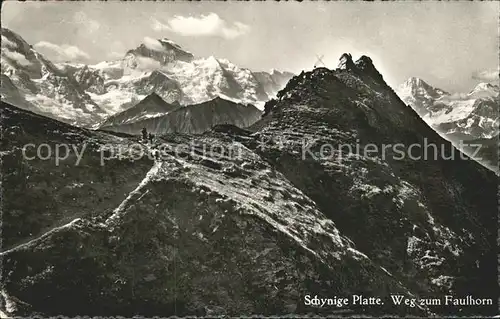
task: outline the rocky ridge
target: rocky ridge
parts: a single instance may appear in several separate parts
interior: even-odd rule
[[[437,134],[387,86],[369,58],[364,56],[354,62],[348,54],[343,57],[345,67],[332,70],[321,68],[295,76],[266,107],[266,115],[247,130],[222,124],[201,135],[164,134],[152,145],[132,146],[139,138],[79,129],[2,104],[2,116],[9,138],[2,141],[5,194],[4,234],[8,234],[3,252],[2,310],[8,302],[12,313],[54,315],[241,315],[335,314],[337,309],[308,307],[304,303],[305,294],[324,296],[379,296],[385,299],[384,306],[348,306],[340,310],[353,314],[429,315],[434,314],[492,315],[497,310],[496,259],[497,180],[492,172],[470,159],[458,157],[461,153]],[[46,161],[27,161],[20,156],[22,143],[46,141],[53,143],[91,144],[83,164],[74,167],[74,155],[57,168]],[[395,307],[390,301],[390,294],[423,297],[449,295],[492,298],[493,305],[482,307]],[[437,153],[434,160],[402,158],[392,148],[384,155],[380,151],[360,152],[355,146],[394,144],[421,144],[424,138],[457,156],[452,161]],[[103,149],[108,160],[105,166],[98,165]],[[147,155],[133,161],[141,149]],[[108,154],[114,148],[122,149],[121,154]],[[16,223],[20,216],[29,223]],[[37,202],[36,211],[27,203]]]

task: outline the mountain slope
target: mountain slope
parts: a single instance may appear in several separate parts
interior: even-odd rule
[[[141,119],[131,118],[124,112],[118,115],[119,118],[127,118],[127,121],[122,124],[109,123],[107,120],[100,128],[106,130],[131,134],[139,134],[144,127],[147,131],[155,134],[174,133],[199,134],[209,130],[212,126],[220,124],[228,124],[243,127],[249,126],[260,119],[261,113],[258,109],[251,105],[243,105],[235,103],[219,98],[199,104],[180,107],[164,115],[158,114]],[[155,112],[147,112],[151,115]]]
[[[104,82],[105,93],[101,94],[89,93],[93,100],[100,104],[109,114],[115,114],[123,111],[134,105],[149,95],[154,93],[158,95],[168,103],[178,102],[184,100],[184,93],[178,82],[168,76],[164,72],[155,70],[155,71],[139,73],[132,75],[127,75],[117,79],[111,79]]]
[[[499,140],[500,142],[499,134],[493,137],[488,139],[484,139],[468,140],[466,144],[463,147],[463,151],[468,155],[476,159],[481,163],[491,170],[498,173],[499,171],[498,162],[499,164]]]
[[[73,76],[62,71],[36,51],[18,35],[3,27],[0,32],[2,36],[1,69],[4,81],[8,77],[10,83],[9,88],[10,93],[2,93],[10,103],[14,103],[21,107],[25,107],[27,103],[19,102],[18,98],[10,98],[19,95],[30,104],[27,108],[39,113],[49,115],[54,118],[73,124],[83,126],[89,126],[94,124],[106,114],[88,95]],[[8,87],[2,86],[2,91]]]
[[[213,148],[203,156],[169,153],[154,161],[145,156],[141,160],[131,161],[132,154],[109,157],[105,167],[98,165],[100,148],[112,144],[125,150],[135,149],[132,139],[78,129],[2,104],[2,118],[11,138],[2,141],[5,190],[4,234],[8,234],[1,256],[3,260],[0,305],[4,313],[19,315],[93,315],[156,316],[270,314],[305,313],[322,311],[304,305],[303,298],[307,293],[348,295],[361,292],[378,296],[391,292],[409,296],[409,291],[363,254],[317,209],[317,205],[259,156],[233,139],[247,139],[251,136],[234,137],[220,130],[199,137],[170,135],[160,141],[171,148],[192,145],[197,153],[203,145]],[[52,143],[91,143],[81,165],[75,166],[73,155],[56,168],[45,161],[23,159],[17,146],[28,141],[35,143],[45,142],[53,137]],[[343,310],[361,314],[366,307],[346,306]],[[386,305],[374,310],[380,314],[397,308]],[[221,156],[220,149],[235,150],[236,156]],[[37,197],[37,209],[31,207],[29,197]],[[403,309],[403,312],[420,313],[419,309]],[[144,151],[155,151],[145,145]],[[19,218],[30,222],[18,223]]]
[[[25,99],[23,95],[6,74],[1,74],[1,86],[0,88],[1,98],[3,101],[7,101],[20,107],[24,109],[35,111],[36,107]]]
[[[259,154],[270,162],[294,184],[318,204],[321,210],[345,232],[368,257],[385,268],[396,278],[419,294],[426,296],[447,293],[457,295],[489,296],[495,301],[499,290],[492,280],[496,275],[496,197],[497,181],[494,174],[470,159],[461,159],[461,153],[444,140],[422,121],[416,113],[404,104],[386,83],[367,57],[362,57],[354,63],[346,54],[344,68],[333,71],[320,68],[293,78],[279,94],[280,100],[268,102],[269,113],[253,127],[259,140],[264,141]],[[460,312],[477,312],[482,310],[464,308]],[[440,311],[459,312],[443,307]],[[424,149],[425,143],[437,146]]]
[[[401,101],[366,55],[354,62],[346,53],[338,70],[319,68],[292,78],[274,100],[266,103],[267,115],[246,130],[222,124],[203,134],[164,134],[154,145],[138,143],[139,137],[81,130],[2,104],[2,118],[9,138],[2,140],[2,163],[7,169],[2,182],[5,193],[4,233],[6,246],[0,255],[4,262],[0,305],[5,312],[23,315],[177,316],[198,315],[336,315],[339,310],[356,315],[393,316],[439,314],[449,316],[466,315],[493,316],[498,309],[497,260],[497,178],[492,172],[464,156],[423,121],[415,112]],[[51,145],[89,143],[82,165],[74,165],[75,155],[55,166],[49,161],[23,159],[21,144],[47,142]],[[391,301],[391,294],[419,297],[443,296],[491,298],[491,305],[470,307],[462,306],[396,307]],[[304,304],[306,294],[319,297],[359,295],[382,298],[383,305],[352,305],[320,308]],[[437,148],[418,148],[426,143],[433,143]],[[107,161],[100,166],[102,154]]]
[[[117,126],[127,124],[131,122],[137,122],[145,119],[151,117],[157,117],[165,114],[181,106],[179,105],[173,105],[166,102],[158,95],[156,93],[152,93],[145,98],[139,103],[124,111],[113,115],[107,118],[99,127],[113,126]]]

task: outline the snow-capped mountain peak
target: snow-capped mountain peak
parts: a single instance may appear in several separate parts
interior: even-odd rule
[[[220,66],[219,60],[212,55],[205,59],[203,59],[206,63],[205,65],[211,68],[216,69],[221,69],[221,64]]]
[[[282,72],[274,68],[273,67],[270,71],[270,75],[273,76],[278,76],[282,75]]]
[[[46,115],[71,124],[83,126],[89,126],[95,123],[105,113],[90,97],[80,83],[89,83],[89,70],[84,68],[80,74],[81,78],[77,80],[72,73],[65,72],[63,68],[59,67],[52,63],[14,32],[2,27],[1,32],[2,41],[1,60],[1,70],[4,77],[9,79],[9,85],[2,85],[2,96],[12,98],[12,100],[7,99],[7,101],[40,114]]]
[[[187,62],[191,62],[194,58],[193,54],[183,49],[178,45],[168,39],[159,39],[145,38],[144,42],[140,44],[137,48],[128,51],[123,60],[124,68],[134,69],[141,68],[146,64],[148,68],[164,66],[178,61]],[[153,64],[157,63],[157,65]]]
[[[19,36],[7,29],[2,29],[2,71],[22,92],[18,94],[1,91],[2,96],[15,96],[27,94],[27,99],[43,106],[45,110],[51,104],[51,99],[56,98],[54,91],[59,86],[60,79],[65,78],[70,89],[65,91],[75,91],[73,95],[63,100],[65,107],[56,108],[72,110],[71,104],[76,103],[80,108],[93,109],[98,108],[102,118],[95,120],[100,124],[106,116],[121,112],[138,103],[152,93],[156,93],[167,103],[177,102],[183,105],[199,104],[219,97],[244,105],[250,104],[260,107],[284,87],[293,74],[272,69],[271,74],[264,72],[256,72],[240,67],[228,60],[209,55],[205,57],[197,57],[168,38],[156,39],[147,37],[134,49],[128,50],[122,59],[111,61],[104,61],[92,65],[70,62],[54,64],[44,58]],[[80,118],[77,113],[69,112],[66,118]],[[50,91],[42,97],[37,95],[40,89]],[[30,103],[11,100],[14,105],[24,105]],[[42,112],[51,117],[63,119],[56,114]],[[70,122],[78,125],[82,120]],[[11,87],[6,83],[5,91]],[[48,85],[53,80],[54,84]]]
[[[429,87],[429,85],[424,81],[420,78],[416,77],[409,77],[405,82],[400,85],[400,88],[405,88],[411,90],[421,87]]]
[[[190,53],[190,52],[184,49],[179,45],[173,41],[167,38],[161,38],[163,39],[159,39],[158,41],[163,44],[166,44],[166,46],[171,46],[180,50],[183,50],[185,52]]]
[[[496,85],[491,84],[489,83],[484,82],[477,84],[475,88],[467,94],[470,96],[478,98],[483,97],[487,98],[488,97],[493,97],[498,96],[498,95],[500,91],[498,86]]]
[[[433,87],[427,83],[423,80],[417,77],[411,77],[395,89],[399,97],[406,103],[411,104],[415,106],[415,101],[420,101],[424,104],[427,104],[445,95],[450,94],[441,89]],[[422,105],[417,105],[415,108],[419,114],[426,113],[426,106]]]
[[[422,93],[428,94],[432,96],[447,94],[448,93],[438,88],[433,87],[426,82],[420,78],[416,77],[411,77],[404,82],[404,83],[399,86],[398,91],[401,92],[407,91],[410,94],[424,94]]]
[[[462,93],[458,92],[452,94],[430,85],[423,80],[415,77],[411,77],[397,88],[397,93],[402,100],[413,108],[424,120],[429,125],[453,143],[459,140],[476,139],[488,139],[497,135],[499,131],[498,124],[499,119],[498,112],[499,87],[488,83],[479,83],[468,93]]]

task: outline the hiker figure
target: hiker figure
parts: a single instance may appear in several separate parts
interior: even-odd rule
[[[141,132],[142,134],[142,138],[144,142],[147,142],[148,138],[148,136],[147,129],[145,128],[143,128]]]
[[[148,134],[150,144],[153,144],[154,134],[150,133],[149,132],[149,136]]]

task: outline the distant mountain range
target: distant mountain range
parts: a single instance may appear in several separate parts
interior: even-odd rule
[[[450,93],[430,85],[421,79],[412,77],[395,90],[402,100],[413,108],[422,118],[428,124],[444,137],[459,147],[460,141],[465,141],[469,144],[481,144],[485,148],[476,156],[485,165],[498,172],[498,149],[500,90],[498,86],[490,83],[480,83],[468,93]],[[461,148],[466,153],[472,156],[474,147]]]
[[[152,93],[135,105],[121,112],[114,114],[106,119],[103,123],[99,125],[101,127],[122,125],[143,120],[150,117],[155,117],[163,115],[181,106],[178,104],[172,104],[165,102],[157,93]]]
[[[411,106],[425,121],[439,132],[451,138],[471,139],[486,138],[490,138],[498,134],[499,130],[499,117],[498,106],[500,101],[499,96],[499,86],[488,83],[480,83],[471,91],[467,93],[449,93],[441,89],[433,87],[421,79],[413,77],[409,79],[395,90],[403,101]]]
[[[181,105],[189,105],[198,104],[220,98],[244,105],[251,104],[260,108],[282,88],[294,74],[274,70],[270,72],[253,72],[248,69],[239,67],[225,59],[219,59],[212,56],[205,58],[196,57],[168,39],[158,39],[156,47],[144,43],[126,53],[122,59],[114,61],[105,61],[91,66],[77,63],[64,63],[54,64],[40,54],[20,36],[10,30],[2,28],[2,84],[1,91],[2,99],[17,106],[75,125],[94,128],[109,116],[124,111],[153,93],[157,94],[168,103],[177,103]]]
[[[185,106],[175,105],[167,103],[159,96],[153,93],[142,101],[127,110],[112,116],[99,126],[100,129],[131,134],[139,134],[144,127],[148,132],[156,134],[175,133],[185,133],[198,134],[206,131],[219,124],[228,124],[235,125],[239,127],[246,127],[251,125],[259,120],[262,114],[260,110],[251,105],[243,105],[219,98],[197,104]]]
[[[294,74],[273,70],[269,72],[255,72],[239,67],[227,60],[213,57],[203,58],[197,57],[168,39],[158,39],[156,45],[144,43],[126,53],[122,59],[89,65],[74,63],[52,63],[14,32],[2,27],[1,70],[1,85],[0,92],[2,100],[27,110],[75,125],[94,129],[99,128],[118,132],[137,133],[142,125],[154,133],[171,132],[195,133],[208,129],[209,125],[226,124],[242,126],[250,125],[259,119],[257,108],[262,109],[265,102],[276,96],[278,91],[284,88]],[[489,149],[484,153],[490,155],[481,162],[497,172],[495,153],[491,148],[499,133],[498,124],[499,87],[488,83],[481,83],[468,93],[450,93],[430,85],[421,79],[413,77],[395,89],[400,98],[409,105],[434,129],[457,146],[460,140],[481,141]],[[339,69],[352,68],[350,56],[346,55],[340,59]],[[471,155],[470,148],[465,148],[464,152]],[[184,106],[192,106],[184,110]]]

